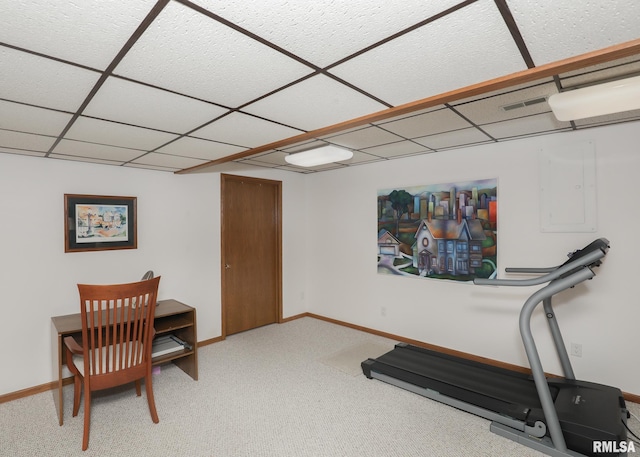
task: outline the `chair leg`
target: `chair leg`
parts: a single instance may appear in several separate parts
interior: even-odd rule
[[[145,386],[147,399],[151,416],[154,423],[158,423],[159,419],[156,408],[155,402],[152,385],[152,376],[149,372],[145,377]]]
[[[84,408],[84,426],[82,448],[83,451],[87,449],[88,447],[89,438],[90,418],[91,394],[90,389],[85,384],[84,389],[84,399],[85,403]]]
[[[81,398],[82,387],[83,383],[79,375],[74,375],[74,395],[73,408],[73,412],[72,416],[75,417],[78,415]]]
[[[136,380],[135,381],[136,395],[139,396],[141,396],[141,383],[140,379],[138,379]]]

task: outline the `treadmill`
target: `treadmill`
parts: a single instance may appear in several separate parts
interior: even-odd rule
[[[604,385],[576,380],[552,306],[552,297],[595,276],[593,268],[600,265],[609,248],[609,241],[601,237],[582,249],[569,254],[569,259],[561,266],[546,268],[506,268],[507,273],[523,273],[540,275],[532,279],[475,279],[474,283],[480,285],[519,286],[545,285],[530,296],[522,307],[519,320],[520,331],[531,370],[531,375],[403,343],[397,344],[393,350],[375,359],[369,359],[361,363],[363,373],[370,379],[374,378],[426,397],[491,420],[490,431],[554,457],[607,456],[626,456],[627,431],[626,424],[629,415],[620,389]],[[531,330],[530,323],[533,311],[541,302],[564,373],[564,378],[546,378]]]

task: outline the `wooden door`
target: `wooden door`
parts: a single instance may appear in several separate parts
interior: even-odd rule
[[[261,179],[221,174],[221,192],[222,330],[224,336],[282,321],[281,252],[281,182]]]

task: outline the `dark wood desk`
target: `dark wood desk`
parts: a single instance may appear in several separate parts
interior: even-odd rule
[[[153,358],[153,366],[168,362],[172,362],[197,381],[198,377],[196,312],[194,308],[172,299],[158,301],[154,321],[154,327],[156,331],[156,337],[165,334],[171,333],[188,343],[192,348]],[[57,379],[57,386],[53,390],[54,403],[56,407],[60,425],[63,425],[63,379],[62,375],[63,369],[66,365],[66,353],[63,340],[67,336],[74,336],[79,342],[82,338],[82,332],[81,313],[51,317],[52,329],[52,363],[53,379]]]

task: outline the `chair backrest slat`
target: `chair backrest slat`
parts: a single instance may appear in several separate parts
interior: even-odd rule
[[[158,286],[160,277],[135,283],[112,285],[78,285],[82,305],[81,309],[82,313],[84,348],[88,355],[85,359],[85,372],[94,375],[104,375],[140,365],[151,356],[151,341]]]

